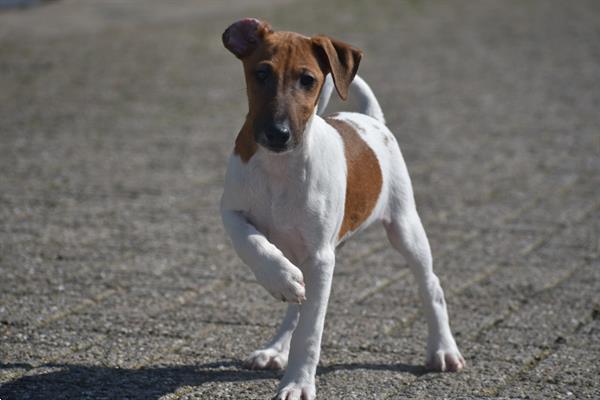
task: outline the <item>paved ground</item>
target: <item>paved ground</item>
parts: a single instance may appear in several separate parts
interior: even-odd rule
[[[226,158],[245,111],[241,66],[220,44],[220,33],[231,21],[246,15],[261,16],[280,28],[335,35],[365,49],[361,70],[380,98],[390,125],[401,144],[413,178],[418,204],[434,250],[435,266],[445,287],[452,325],[469,367],[461,374],[427,374],[423,369],[425,325],[416,303],[415,287],[402,259],[387,246],[382,230],[375,226],[340,251],[317,382],[321,399],[417,398],[600,398],[600,286],[600,1],[382,1],[351,4],[344,0],[160,1],[89,1],[61,0],[38,8],[0,13],[0,399],[266,399],[275,392],[278,374],[243,370],[238,361],[270,336],[284,308],[249,278],[224,236],[217,210]]]

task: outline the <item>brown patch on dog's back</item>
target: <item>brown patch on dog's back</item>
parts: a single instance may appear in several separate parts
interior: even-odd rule
[[[257,144],[253,137],[252,131],[247,124],[244,124],[237,136],[235,141],[234,154],[238,155],[244,163],[247,163],[257,150]]]
[[[347,165],[347,180],[346,195],[343,221],[338,236],[340,240],[349,232],[356,230],[369,216],[376,205],[382,186],[382,172],[377,158],[374,152],[360,136],[353,126],[345,121],[327,117],[326,121],[338,131],[344,143],[344,148]]]

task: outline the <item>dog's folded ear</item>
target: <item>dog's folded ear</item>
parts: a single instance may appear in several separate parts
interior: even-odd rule
[[[362,55],[362,51],[346,43],[328,37],[323,35],[319,35],[312,38],[317,54],[323,65],[325,74],[331,72],[337,92],[343,100],[347,100],[348,89],[357,72]]]
[[[222,36],[222,40],[225,47],[240,59],[242,59],[250,55],[257,47],[262,40],[265,34],[273,32],[270,25],[268,23],[252,18],[245,18],[230,25],[224,32]]]

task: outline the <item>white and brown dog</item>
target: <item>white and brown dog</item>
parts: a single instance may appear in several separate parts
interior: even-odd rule
[[[249,112],[235,142],[235,147],[229,160],[221,206],[223,223],[238,255],[252,270],[258,282],[276,298],[290,303],[280,328],[271,341],[250,355],[246,362],[251,368],[280,369],[286,368],[276,399],[315,399],[315,375],[320,353],[321,340],[335,262],[335,248],[352,235],[376,221],[382,221],[392,246],[406,258],[417,281],[428,324],[427,366],[436,371],[459,371],[465,364],[450,330],[443,292],[433,270],[429,244],[416,209],[411,183],[400,149],[394,136],[385,125],[381,109],[369,86],[356,75],[362,52],[348,44],[323,36],[307,37],[293,32],[274,32],[268,24],[255,19],[243,19],[231,25],[223,34],[224,46],[243,62],[249,107]],[[334,87],[342,99],[346,99],[349,91],[357,95],[361,105],[361,113],[342,112],[325,118],[320,117]]]

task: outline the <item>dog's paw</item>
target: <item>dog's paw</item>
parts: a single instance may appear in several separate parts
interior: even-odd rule
[[[282,370],[287,366],[288,356],[287,352],[282,352],[273,348],[268,348],[255,351],[249,357],[245,359],[243,363],[246,368],[253,369]]]
[[[279,300],[286,302],[300,304],[305,300],[305,286],[302,272],[296,267],[290,264],[289,266],[275,270],[270,272],[266,278],[261,281],[263,285],[269,292],[272,296]]]
[[[290,383],[281,388],[273,399],[274,400],[314,400],[316,397],[316,389],[314,383]]]
[[[463,369],[466,365],[465,361],[463,357],[455,345],[451,346],[440,347],[434,351],[431,351],[428,355],[426,363],[426,367],[432,371],[445,372],[457,372]]]

